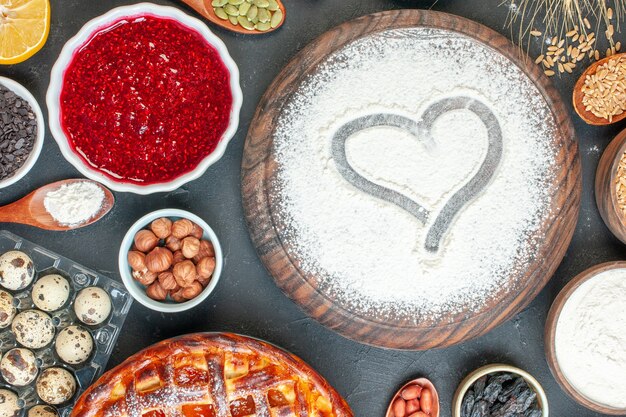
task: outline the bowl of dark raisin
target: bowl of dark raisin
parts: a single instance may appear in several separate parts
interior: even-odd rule
[[[512,366],[501,364],[491,364],[478,369],[470,374],[461,382],[454,396],[452,408],[452,417],[514,417],[518,416],[531,417],[549,417],[549,407],[545,392],[537,380],[527,372]]]

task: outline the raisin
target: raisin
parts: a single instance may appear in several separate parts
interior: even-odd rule
[[[487,417],[490,415],[489,410],[489,405],[486,401],[482,400],[481,400],[477,402],[476,402],[474,406],[470,415],[470,417]]]
[[[476,399],[481,399],[483,396],[483,392],[485,388],[487,379],[487,376],[483,376],[476,381],[473,386],[474,391]]]
[[[461,411],[461,417],[471,417],[471,412],[475,403],[475,399],[474,392],[470,390],[466,394],[462,402]]]

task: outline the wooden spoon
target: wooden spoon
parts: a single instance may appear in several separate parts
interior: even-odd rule
[[[19,200],[7,205],[0,207],[0,222],[15,223],[23,224],[37,227],[42,229],[60,231],[72,230],[89,225],[97,221],[109,212],[114,204],[114,196],[106,187],[94,181],[83,179],[69,179],[52,183],[44,186],[36,190]],[[49,192],[58,190],[62,185],[74,183],[76,182],[90,182],[95,184],[101,188],[105,194],[101,209],[90,219],[83,223],[76,225],[66,225],[58,223],[48,212],[44,205],[44,198]]]
[[[439,417],[439,399],[437,391],[431,381],[425,378],[418,378],[408,382],[401,387],[393,397],[387,410],[386,417],[396,417],[393,410],[393,406],[396,399],[401,398],[401,394],[405,388],[414,385],[418,385],[422,387],[422,389],[427,389],[431,392],[432,396],[432,404],[430,414],[427,415],[430,417]],[[405,413],[405,417],[410,417],[409,413]]]
[[[582,101],[584,95],[582,91],[586,76],[593,74],[597,71],[597,68],[612,59],[617,59],[626,55],[626,53],[620,53],[602,59],[590,65],[583,73],[578,80],[573,90],[573,106],[578,115],[587,123],[593,125],[607,125],[615,123],[626,118],[626,112],[613,116],[611,123],[608,119],[607,119],[596,116],[592,112],[585,110],[585,106]]]
[[[228,20],[221,19],[215,14],[213,6],[211,4],[211,0],[181,0],[185,3],[213,23],[226,29],[237,33],[246,34],[259,35],[271,32],[281,27],[285,20],[286,16],[286,10],[281,0],[276,0],[280,9],[283,13],[283,17],[281,21],[277,26],[266,31],[252,30],[245,29],[240,25],[234,25]]]

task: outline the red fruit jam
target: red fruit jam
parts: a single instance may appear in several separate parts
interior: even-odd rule
[[[192,170],[214,150],[228,126],[232,103],[229,72],[216,50],[198,33],[174,20],[150,15],[122,19],[98,30],[75,54],[64,75],[61,97],[61,124],[73,150],[87,163],[117,181],[144,184],[166,182]]]

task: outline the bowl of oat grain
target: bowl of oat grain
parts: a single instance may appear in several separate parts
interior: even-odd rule
[[[606,225],[617,238],[624,243],[626,243],[626,129],[618,134],[609,144],[606,148],[600,159],[596,173],[595,184],[595,196],[598,209]]]

